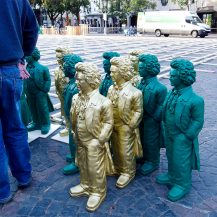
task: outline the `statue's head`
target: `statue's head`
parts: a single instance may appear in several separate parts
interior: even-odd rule
[[[40,50],[39,52],[38,48],[35,48],[30,56],[28,56],[24,59],[26,59],[27,63],[31,63],[39,60],[40,58]]]
[[[134,70],[134,74],[137,74],[138,72],[139,55],[140,55],[145,52],[142,50],[134,50],[130,52],[129,55],[130,60],[133,68]]]
[[[57,61],[59,65],[63,65],[64,61],[63,63],[63,57],[68,54],[72,54],[72,50],[71,52],[69,48],[57,47],[55,51],[56,51],[56,55]]]
[[[176,88],[180,88],[185,86],[189,86],[193,84],[195,82],[196,78],[196,71],[194,70],[194,66],[190,61],[185,59],[178,58],[173,60],[172,61],[170,64],[171,68],[170,75],[170,84]]]
[[[123,80],[127,81],[131,80],[133,76],[133,72],[131,62],[129,59],[130,58],[122,57],[113,57],[111,60],[111,76],[113,81],[117,83],[119,83],[119,79],[120,80],[124,79]]]
[[[158,59],[155,55],[147,54],[142,54],[140,55],[139,56],[139,72],[140,76],[146,79],[152,77],[157,76],[158,73],[159,75],[160,69],[160,65],[158,61]]]
[[[114,57],[119,57],[120,55],[119,53],[115,52],[104,52],[103,55],[104,60],[103,62],[103,66],[105,73],[110,74],[110,70],[111,66],[110,60]]]
[[[92,90],[94,90],[98,88],[101,82],[101,74],[98,68],[98,67],[91,63],[90,63],[78,62],[75,67],[76,71],[76,81],[78,88],[81,92],[86,93]]]
[[[76,72],[75,67],[76,64],[80,62],[84,62],[83,61],[80,56],[73,54],[68,54],[63,57],[64,64],[63,65],[63,71],[66,77],[72,78],[74,77]]]

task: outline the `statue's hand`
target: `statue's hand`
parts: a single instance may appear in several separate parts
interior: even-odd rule
[[[30,76],[30,75],[26,69],[25,65],[24,65],[20,63],[19,62],[18,66],[20,73],[20,77],[24,80],[29,78]]]

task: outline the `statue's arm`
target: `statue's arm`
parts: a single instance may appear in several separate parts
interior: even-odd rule
[[[161,121],[162,119],[162,110],[165,99],[167,95],[167,91],[166,87],[163,87],[159,89],[156,93],[155,98],[156,96],[156,101],[154,102],[156,102],[154,115],[154,119],[158,121]]]
[[[189,124],[189,126],[185,132],[186,136],[191,139],[193,140],[194,139],[197,137],[203,126],[204,120],[204,102],[203,98],[199,97],[201,98],[196,99],[193,103],[191,107],[191,120]]]
[[[129,124],[131,129],[132,127],[133,129],[137,128],[142,119],[143,109],[143,98],[142,93],[141,91],[137,91],[135,95],[134,94],[133,99],[131,103],[132,103],[132,108],[133,114],[130,110],[129,113],[129,114],[131,113],[132,114],[130,118],[129,116],[130,119]]]
[[[98,127],[101,127],[99,128],[100,132],[99,135],[99,139],[100,143],[104,143],[108,141],[111,135],[113,127],[113,113],[112,104],[110,100],[107,100],[103,103],[102,108],[100,114],[101,123],[100,124]]]

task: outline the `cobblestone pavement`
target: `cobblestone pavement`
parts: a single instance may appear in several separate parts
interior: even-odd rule
[[[33,180],[32,185],[28,188],[24,190],[17,190],[16,182],[11,176],[11,183],[12,189],[15,194],[12,202],[0,207],[0,217],[29,216],[74,216],[84,217],[88,216],[95,217],[107,216],[116,217],[135,216],[154,217],[158,216],[171,217],[177,216],[184,217],[192,216],[199,217],[217,217],[217,151],[216,147],[217,141],[217,117],[216,113],[217,107],[217,38],[193,39],[187,37],[183,38],[127,37],[64,37],[40,36],[38,46],[42,53],[41,62],[49,66],[52,75],[55,67],[55,54],[54,49],[59,46],[68,46],[72,48],[74,53],[81,55],[87,61],[95,62],[100,67],[102,67],[102,52],[108,50],[119,51],[122,55],[126,55],[129,51],[135,48],[143,49],[147,52],[152,53],[157,55],[161,64],[162,74],[167,73],[169,69],[169,63],[173,57],[184,57],[193,61],[197,72],[197,81],[194,85],[194,89],[205,98],[205,124],[199,138],[200,142],[201,172],[194,171],[192,175],[192,188],[189,194],[184,198],[177,202],[171,202],[166,199],[168,188],[155,183],[155,178],[158,173],[167,169],[167,161],[165,155],[165,150],[161,150],[161,161],[159,170],[148,176],[144,176],[137,174],[135,180],[125,189],[120,190],[115,187],[116,177],[108,177],[108,187],[107,196],[104,202],[95,213],[89,213],[85,210],[87,198],[70,198],[68,192],[70,187],[79,183],[79,174],[71,176],[63,176],[62,169],[65,164],[65,157],[68,152],[68,148],[66,144],[49,139],[51,138],[44,139],[40,138],[29,144],[32,152]],[[54,105],[58,101],[55,96],[55,91],[52,87],[51,94]],[[161,80],[170,88],[168,80],[163,74]]]

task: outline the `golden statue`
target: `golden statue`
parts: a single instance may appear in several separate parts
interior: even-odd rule
[[[65,48],[57,48],[56,51],[56,55],[57,61],[59,65],[59,66],[55,71],[55,82],[56,92],[60,101],[61,107],[61,117],[64,117],[64,119],[66,123],[66,128],[60,131],[60,136],[66,136],[68,135],[69,123],[68,119],[66,117],[64,109],[64,99],[63,95],[65,86],[67,85],[68,81],[63,72],[63,63],[64,63],[63,59],[64,55],[68,54],[70,53],[69,49]]]
[[[114,120],[114,127],[111,138],[111,146],[112,150],[115,169],[119,177],[116,184],[117,187],[122,188],[126,187],[129,183],[135,176],[136,170],[136,158],[142,156],[142,148],[139,135],[139,131],[138,127],[140,122],[142,118],[143,108],[142,92],[136,88],[131,84],[131,80],[133,76],[131,63],[128,58],[119,57],[115,57],[111,59],[111,76],[114,83],[110,88],[108,92],[108,97],[112,102],[113,106]]]
[[[74,197],[86,195],[89,197],[86,207],[88,211],[95,211],[106,197],[106,174],[114,174],[114,167],[111,156],[110,150],[108,145],[108,141],[112,132],[113,124],[113,114],[111,101],[99,93],[98,89],[101,82],[101,75],[98,69],[95,65],[88,63],[76,63],[76,80],[79,91],[79,93],[73,96],[71,109],[70,113],[74,140],[77,142],[77,150],[76,161],[80,171],[80,184],[74,187],[70,188],[70,195]]]
[[[129,58],[131,62],[131,64],[133,68],[133,78],[131,80],[132,85],[136,87],[140,80],[141,80],[141,76],[140,78],[138,71],[139,57],[140,53],[141,54],[145,52],[142,50],[134,50],[129,53]]]

